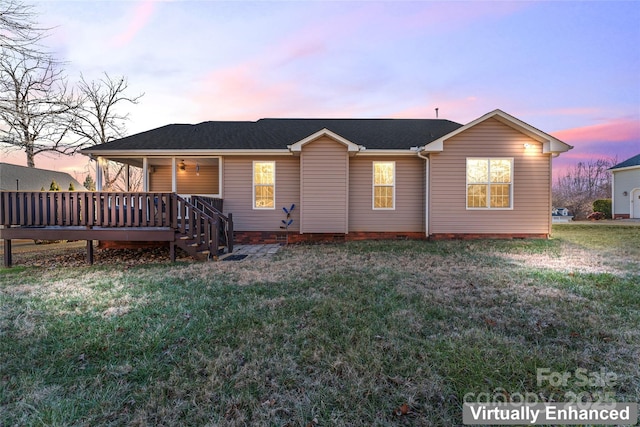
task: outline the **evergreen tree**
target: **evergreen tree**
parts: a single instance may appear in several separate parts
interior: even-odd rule
[[[96,191],[96,186],[95,182],[91,176],[92,175],[87,175],[83,183],[84,186],[87,190],[92,191]]]

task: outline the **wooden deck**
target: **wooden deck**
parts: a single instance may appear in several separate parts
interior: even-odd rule
[[[87,240],[87,262],[93,263],[93,240],[152,242],[169,242],[171,260],[175,261],[175,246],[181,247],[194,257],[217,258],[220,250],[233,251],[233,223],[231,215],[222,215],[222,200],[193,196],[188,199],[173,193],[75,192],[0,192],[0,238],[4,239],[4,266],[11,267],[11,239],[64,240]]]

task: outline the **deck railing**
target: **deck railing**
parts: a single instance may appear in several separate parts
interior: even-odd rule
[[[194,196],[189,199],[172,193],[78,192],[36,192],[2,191],[0,196],[0,237],[5,238],[5,265],[11,265],[11,258],[6,256],[11,247],[11,238],[40,238],[45,235],[55,239],[65,239],[69,236],[89,240],[146,241],[159,241],[170,242],[170,256],[175,260],[175,246],[180,246],[196,258],[205,253],[216,259],[223,245],[229,252],[233,252],[233,225],[231,213],[226,217],[217,207],[222,208],[222,200]],[[88,259],[92,259],[91,246],[88,242]]]
[[[58,226],[115,227],[177,227],[177,209],[175,195],[171,193],[135,193],[113,192],[2,192],[0,196],[0,224],[6,226],[41,226],[45,227]]]

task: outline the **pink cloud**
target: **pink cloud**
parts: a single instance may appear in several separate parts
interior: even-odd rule
[[[581,143],[600,142],[605,143],[635,140],[640,142],[640,123],[638,120],[624,119],[617,119],[607,122],[598,124],[558,131],[553,133],[553,136],[572,145]]]
[[[599,159],[615,159],[619,162],[640,153],[640,122],[636,120],[623,118],[608,121],[603,123],[553,132],[552,135],[569,144],[573,145],[574,149],[562,155],[553,162],[554,176],[561,176],[576,163]]]
[[[287,109],[285,100],[291,99],[291,92],[295,92],[295,84],[291,82],[284,82],[270,81],[263,71],[264,69],[260,64],[254,61],[250,61],[230,67],[217,70],[206,76],[199,89],[199,93],[194,96],[197,104],[201,106],[201,118],[205,120],[254,120],[265,116],[265,113],[277,113]]]
[[[133,15],[125,31],[120,34],[115,38],[114,43],[117,47],[123,46],[131,42],[134,38],[147,24],[153,14],[155,8],[154,1],[150,0],[139,2],[133,13]]]

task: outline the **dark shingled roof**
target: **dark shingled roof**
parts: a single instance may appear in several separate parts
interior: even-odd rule
[[[362,145],[369,149],[408,149],[414,146],[422,146],[463,126],[450,120],[430,119],[262,119],[255,122],[223,121],[210,121],[194,125],[184,124],[172,124],[92,147],[87,151],[116,150],[168,150],[191,149],[199,150],[234,149],[283,149],[325,128],[358,145]]]
[[[51,183],[54,179],[60,187],[62,191],[67,191],[70,183],[73,183],[75,191],[86,191],[86,188],[70,175],[68,173],[27,167],[6,163],[0,163],[0,190],[5,191],[39,191],[43,188],[48,191]]]
[[[634,166],[640,166],[640,154],[637,155],[626,160],[610,168],[610,170]]]

